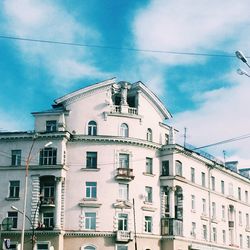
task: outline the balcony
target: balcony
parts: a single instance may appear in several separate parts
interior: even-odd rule
[[[47,208],[51,207],[54,208],[55,206],[54,197],[41,197],[40,201],[41,207]]]
[[[118,230],[116,236],[116,241],[121,242],[128,242],[134,239],[133,238],[133,237],[131,232],[129,231]]]
[[[118,180],[123,180],[130,181],[134,179],[133,170],[134,169],[126,168],[117,168],[116,173],[115,179]]]
[[[172,218],[162,218],[161,221],[161,234],[167,236],[183,236],[183,222],[180,220],[179,220]]]

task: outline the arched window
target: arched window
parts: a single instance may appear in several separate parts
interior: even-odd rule
[[[91,120],[88,124],[88,135],[95,135],[93,136],[97,135],[97,123],[96,122],[92,120],[92,122]]]
[[[152,141],[152,131],[149,127],[147,130],[147,141]]]
[[[96,250],[96,247],[88,245],[89,246],[81,247],[81,250]]]
[[[120,135],[124,137],[128,137],[129,135],[129,129],[127,124],[126,123],[122,123],[120,129]]]
[[[183,176],[182,175],[182,163],[180,161],[176,160],[175,163],[175,175]]]

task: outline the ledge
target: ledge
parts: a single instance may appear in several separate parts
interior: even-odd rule
[[[16,201],[20,200],[20,197],[15,197],[17,198],[12,197],[14,198],[10,197],[6,197],[5,200],[8,201]]]
[[[99,203],[98,203],[94,200],[84,200],[80,202],[79,201],[79,206],[82,207],[94,208],[98,208],[103,204]]]
[[[87,168],[85,167],[80,169],[83,171],[96,172],[100,171],[100,168]]]

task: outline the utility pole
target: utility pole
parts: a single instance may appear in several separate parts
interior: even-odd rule
[[[135,208],[135,202],[133,197],[133,208],[134,222],[134,234],[135,246],[135,250],[137,250],[137,243],[136,228],[136,223]]]

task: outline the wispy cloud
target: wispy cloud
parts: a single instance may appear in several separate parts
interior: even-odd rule
[[[59,41],[76,42],[78,41],[93,42],[100,38],[100,34],[92,27],[87,23],[79,22],[61,6],[57,5],[56,2],[47,1],[13,0],[4,1],[2,11],[5,21],[4,25],[5,33],[17,36],[38,39]],[[68,85],[73,84],[73,80],[77,80],[96,74],[101,77],[105,77],[107,74],[95,66],[93,56],[90,52],[83,48],[75,48],[58,45],[49,45],[36,43],[18,42],[17,45],[21,52],[21,56],[24,62],[44,68],[52,76],[55,84],[64,86],[66,81]]]

